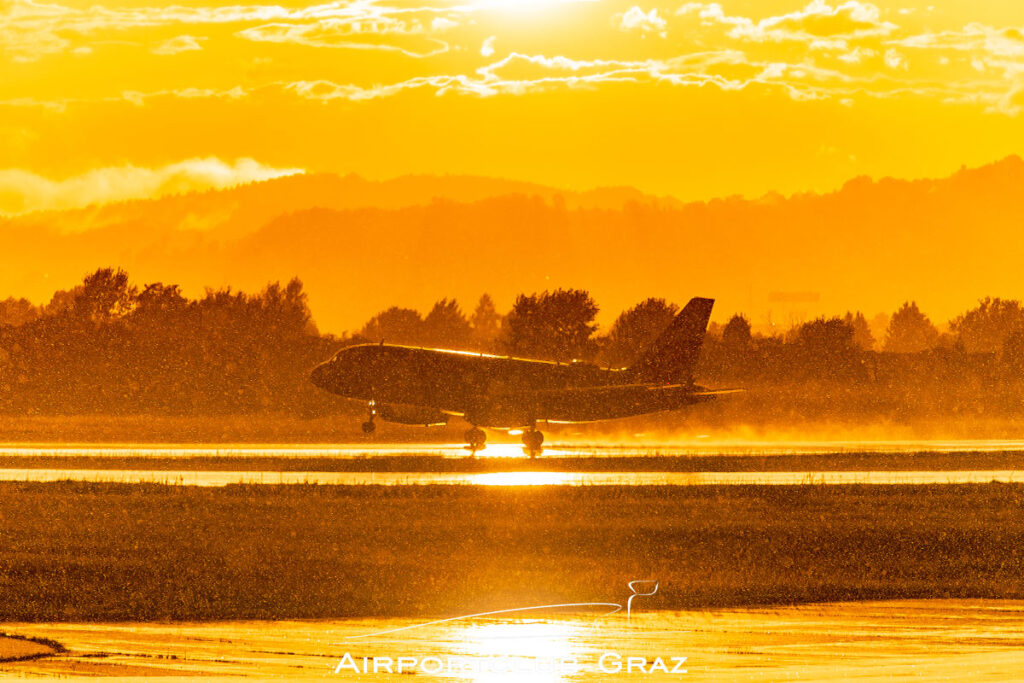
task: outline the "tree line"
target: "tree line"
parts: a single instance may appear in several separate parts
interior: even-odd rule
[[[338,402],[310,387],[308,370],[340,347],[356,343],[381,342],[466,349],[564,361],[585,360],[609,367],[628,367],[680,311],[677,304],[651,297],[622,312],[604,334],[595,321],[600,308],[588,292],[574,288],[519,295],[508,313],[500,313],[486,293],[467,314],[455,299],[441,299],[427,313],[397,306],[381,311],[351,335],[323,335],[315,327],[300,280],[270,284],[256,294],[212,288],[196,299],[185,298],[178,286],[159,283],[136,285],[122,269],[102,268],[86,276],[78,287],[56,293],[48,304],[38,307],[23,299],[0,300],[0,412],[11,414],[156,414],[207,415],[271,413],[311,416],[338,411]],[[702,381],[743,386],[799,384],[827,399],[839,389],[865,388],[898,402],[909,400],[908,387],[939,402],[955,395],[960,410],[965,396],[1002,396],[997,408],[1019,409],[1024,368],[1024,308],[1019,301],[987,298],[950,322],[942,333],[913,302],[906,302],[889,319],[879,340],[860,311],[812,320],[777,335],[757,334],[741,313],[710,327],[698,375]]]

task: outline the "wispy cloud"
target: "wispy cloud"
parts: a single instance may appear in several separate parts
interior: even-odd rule
[[[595,89],[607,84],[661,84],[684,88],[712,88],[729,93],[752,89],[781,92],[796,101],[837,100],[849,105],[859,98],[883,99],[899,97],[926,98],[952,104],[980,104],[990,111],[1016,115],[1019,110],[1014,103],[1021,95],[1001,81],[965,82],[907,79],[902,55],[895,51],[885,56],[890,66],[885,73],[851,74],[842,69],[821,66],[809,61],[793,62],[753,59],[740,49],[690,53],[671,58],[638,60],[575,59],[563,56],[529,55],[515,52],[468,73],[436,74],[376,84],[342,83],[324,79],[284,81],[220,89],[189,88],[143,92],[127,91],[102,99],[105,103],[129,102],[140,107],[162,98],[242,100],[258,92],[267,97],[276,90],[305,100],[362,102],[394,97],[416,92],[439,96],[451,95],[476,97],[519,96],[556,90]],[[85,100],[43,101],[25,98],[0,102],[0,106],[44,107],[56,110],[91,103]]]
[[[961,30],[953,31],[928,32],[910,36],[893,42],[905,47],[927,50],[947,50],[983,54],[995,57],[1024,58],[1024,32],[1019,28],[997,28],[978,23],[970,23]]]
[[[847,89],[854,81],[840,73],[810,66],[748,61],[741,51],[722,51],[691,54],[665,60],[581,60],[558,56],[531,55],[513,53],[470,74],[418,77],[386,85],[362,86],[354,84],[339,84],[324,80],[295,82],[285,85],[286,89],[304,98],[326,101],[341,99],[359,101],[396,96],[405,91],[426,90],[439,96],[451,93],[481,97],[504,95],[521,95],[561,88],[592,88],[604,83],[631,83],[658,82],[681,87],[714,87],[724,90],[741,90],[752,85],[778,87],[797,99],[820,99],[826,97],[828,82],[844,82]],[[746,66],[749,77],[724,76],[723,67]]]
[[[220,188],[283,176],[304,173],[302,169],[273,167],[245,158],[229,163],[214,157],[190,159],[154,168],[127,165],[94,169],[80,175],[58,180],[20,169],[0,169],[0,213],[18,213],[37,210],[66,209],[139,198],[148,198],[193,191]]]
[[[273,80],[248,79],[215,87],[140,90],[124,86],[88,101],[127,101],[140,106],[160,97],[244,99],[256,90],[280,91],[309,100],[363,102],[412,92],[479,97],[523,95],[557,89],[590,89],[613,83],[650,83],[737,91],[752,88],[784,92],[795,101],[837,99],[849,105],[863,99],[908,96],[932,98],[942,103],[979,105],[990,111],[1016,115],[1024,76],[1024,35],[1021,30],[971,23],[958,30],[912,31],[895,23],[909,16],[863,0],[811,0],[795,11],[755,18],[732,13],[716,2],[687,2],[674,11],[623,1],[587,29],[597,32],[587,59],[575,59],[561,43],[548,55],[511,52],[494,62],[497,41],[511,49],[516,43],[489,26],[484,34],[473,12],[523,10],[518,0],[481,0],[453,3],[438,0],[341,0],[302,7],[259,5],[71,8],[36,0],[0,0],[0,52],[23,62],[57,52],[75,52],[87,60],[90,47],[118,38],[92,34],[133,28],[160,29],[163,42],[137,41],[160,56],[203,50],[211,54],[220,40],[300,46],[316,49],[376,51],[420,59],[448,53],[446,57],[417,65],[390,63],[384,70],[360,69],[350,83],[308,66],[275,73]],[[0,105],[60,110],[87,100],[42,98],[23,94],[10,97]],[[672,36],[672,40],[638,41],[621,35]]]
[[[401,21],[376,22],[370,29],[361,23],[340,19],[323,19],[305,23],[272,23],[240,30],[237,35],[245,39],[258,42],[288,43],[310,47],[395,51],[411,57],[421,58],[441,54],[449,49],[448,42],[424,35],[425,31],[421,24],[415,23],[411,25]]]
[[[481,57],[491,57],[495,52],[495,48],[496,36],[492,35],[485,39],[482,44],[480,50]]]
[[[625,12],[614,16],[613,21],[621,31],[637,31],[641,33],[655,33],[665,37],[666,35],[667,21],[660,16],[656,8],[646,12],[638,6],[632,6]]]
[[[153,48],[152,53],[160,55],[172,55],[189,51],[198,51],[202,49],[200,42],[207,39],[204,37],[196,37],[189,35],[181,35],[163,42]]]
[[[800,42],[817,49],[846,47],[849,41],[890,35],[899,28],[896,24],[883,20],[880,9],[874,4],[851,0],[832,6],[825,0],[813,0],[801,10],[781,15],[772,16],[756,21],[746,17],[728,15],[719,3],[690,2],[684,5],[677,11],[677,15],[698,17],[705,26],[718,26],[726,29],[727,36],[734,39],[756,42]]]
[[[257,41],[290,42],[317,47],[335,47],[388,49],[385,38],[444,32],[457,25],[460,17],[473,9],[468,6],[392,6],[373,0],[344,0],[302,7],[285,7],[278,5],[243,5],[187,7],[179,5],[125,8],[113,8],[97,5],[84,9],[27,0],[1,0],[0,5],[0,51],[20,61],[28,61],[74,48],[74,40],[101,32],[115,32],[138,28],[238,24],[241,37]],[[414,56],[422,56],[425,52],[398,44],[390,48]],[[441,42],[435,40],[427,52],[436,53]]]

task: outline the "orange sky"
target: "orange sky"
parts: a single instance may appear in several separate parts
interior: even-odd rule
[[[59,207],[175,189],[216,186],[304,170],[355,172],[375,179],[407,173],[467,173],[522,179],[568,188],[623,184],[684,199],[832,189],[854,176],[941,177],[965,164],[978,165],[1024,150],[1024,3],[954,0],[806,1],[633,2],[550,0],[359,0],[321,4],[241,4],[234,0],[101,0],[0,0],[0,212]]]

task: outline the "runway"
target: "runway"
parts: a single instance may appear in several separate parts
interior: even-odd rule
[[[0,481],[42,482],[75,481],[217,486],[244,484],[283,485],[468,485],[505,486],[584,485],[648,486],[853,484],[910,485],[1013,483],[1024,481],[1024,441],[923,441],[911,442],[750,443],[726,445],[699,444],[639,446],[625,442],[602,444],[555,444],[537,458],[526,458],[518,445],[500,442],[473,456],[456,444],[302,446],[298,445],[239,445],[195,446],[118,444],[101,446],[41,444],[0,446]]]
[[[456,485],[502,486],[675,486],[772,485],[944,485],[1001,483],[1008,484],[1024,482],[1024,470],[938,471],[855,471],[739,472],[686,473],[674,472],[565,472],[553,471],[527,472],[521,471],[477,473],[397,472],[244,471],[69,469],[0,469],[0,481],[41,482],[71,481],[194,486],[261,485],[345,485],[349,486]]]
[[[54,638],[65,645],[69,652],[44,659],[0,665],[0,675],[70,679],[105,677],[128,679],[144,676],[195,677],[237,681],[238,677],[298,680],[403,681],[409,679],[435,681],[515,681],[527,678],[535,683],[619,680],[648,681],[835,681],[947,680],[996,681],[1015,680],[1024,666],[1024,603],[1013,601],[935,600],[826,604],[792,607],[670,612],[645,611],[639,601],[628,619],[623,613],[528,614],[460,620],[422,627],[425,620],[397,619],[157,624],[7,624],[4,629],[23,635]],[[369,638],[361,636],[395,628],[407,630]],[[398,657],[406,658],[403,674],[396,673]]]
[[[1024,439],[894,440],[719,440],[698,437],[681,441],[661,441],[640,436],[636,438],[619,438],[600,441],[552,441],[545,445],[541,458],[602,458],[712,456],[718,455],[763,457],[789,455],[865,454],[962,453],[1024,453]],[[466,458],[468,454],[462,443],[393,443],[364,441],[359,443],[330,445],[272,444],[174,444],[114,443],[110,444],[0,443],[0,457],[82,456],[95,457],[132,455],[141,458],[180,457],[199,458],[208,457],[231,458],[261,457],[296,458],[308,457],[349,459],[426,456],[456,459]],[[477,458],[523,458],[523,450],[518,442],[510,439],[503,441],[495,440],[477,454]]]

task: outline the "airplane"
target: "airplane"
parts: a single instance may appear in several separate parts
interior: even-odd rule
[[[313,370],[310,379],[315,386],[338,396],[367,402],[370,418],[361,426],[366,434],[375,432],[374,419],[413,425],[444,425],[452,415],[464,418],[472,427],[464,434],[471,454],[485,447],[486,435],[482,427],[500,430],[521,430],[525,452],[532,457],[541,454],[544,436],[537,428],[538,423],[584,423],[678,409],[739,390],[711,390],[694,384],[693,376],[715,300],[693,297],[632,366],[619,369],[603,369],[591,363],[576,361],[567,363],[463,351],[377,343],[360,344],[344,348]]]

